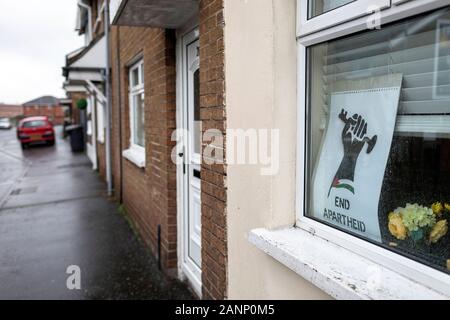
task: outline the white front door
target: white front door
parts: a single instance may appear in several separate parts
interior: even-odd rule
[[[183,36],[179,47],[182,67],[180,70],[183,76],[178,78],[181,82],[182,102],[179,111],[182,115],[182,126],[189,134],[185,135],[184,144],[184,151],[181,155],[184,160],[183,171],[179,178],[182,179],[182,224],[179,229],[181,233],[182,246],[181,250],[182,254],[182,268],[185,275],[200,294],[201,290],[201,175],[201,166],[200,162],[201,154],[200,100],[199,81],[200,76],[199,63],[199,49],[198,30],[195,30]]]
[[[88,102],[86,113],[87,118],[86,129],[87,130],[86,135],[88,141],[86,141],[87,154],[93,165],[93,170],[96,170],[97,168],[96,131],[96,106],[97,100],[91,95],[87,95],[87,104]]]

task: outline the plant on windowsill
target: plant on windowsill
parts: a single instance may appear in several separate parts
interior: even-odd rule
[[[419,204],[407,204],[405,208],[400,207],[390,213],[388,218],[389,222],[388,228],[391,234],[398,240],[411,240],[415,243],[424,242],[428,245],[436,244],[448,233],[448,221],[447,219],[450,214],[450,205],[436,202],[430,208],[418,205]]]
[[[450,221],[450,204],[439,202],[435,202],[429,207],[422,206],[418,204],[408,204],[404,207],[400,207],[388,214],[387,228],[391,236],[385,239],[395,251],[399,250],[404,253],[410,254],[418,258],[427,263],[439,266],[444,271],[450,272],[450,259],[448,259],[450,240],[448,221]]]
[[[77,102],[77,108],[80,110],[85,110],[87,107],[87,100],[83,98],[84,99],[79,99]]]

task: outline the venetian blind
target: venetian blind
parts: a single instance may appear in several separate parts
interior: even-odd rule
[[[450,49],[450,39],[443,35],[438,38],[438,30],[442,30],[440,22],[450,19],[449,10],[437,12],[433,15],[390,26],[374,31],[366,32],[347,38],[328,43],[323,64],[324,90],[329,97],[329,85],[337,81],[348,80],[353,80],[398,73],[403,75],[403,83],[399,111],[399,115],[450,115]]]

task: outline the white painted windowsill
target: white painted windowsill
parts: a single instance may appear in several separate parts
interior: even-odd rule
[[[429,299],[449,299],[450,297],[444,295],[404,276],[344,248],[301,229],[292,227],[292,228],[275,230],[259,229],[252,230],[249,235],[249,241],[258,248],[295,272],[334,298],[348,300],[362,299],[367,300],[377,299],[384,300],[395,300],[404,299],[408,300]]]
[[[129,148],[131,149],[124,150],[122,154],[124,158],[125,158],[140,168],[145,168],[145,164],[146,160],[145,155],[145,151],[138,150],[135,148]]]

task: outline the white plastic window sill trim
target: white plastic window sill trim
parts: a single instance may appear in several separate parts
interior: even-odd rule
[[[129,148],[131,149],[124,150],[122,154],[124,158],[125,158],[140,168],[145,168],[145,163],[146,161],[145,156],[145,152],[133,148]]]
[[[402,299],[409,300],[434,299],[440,300],[450,298],[399,274],[335,244],[313,235],[299,228],[290,228],[277,230],[257,229],[251,231],[248,240],[258,248],[295,272],[334,298],[346,300],[398,300]]]

